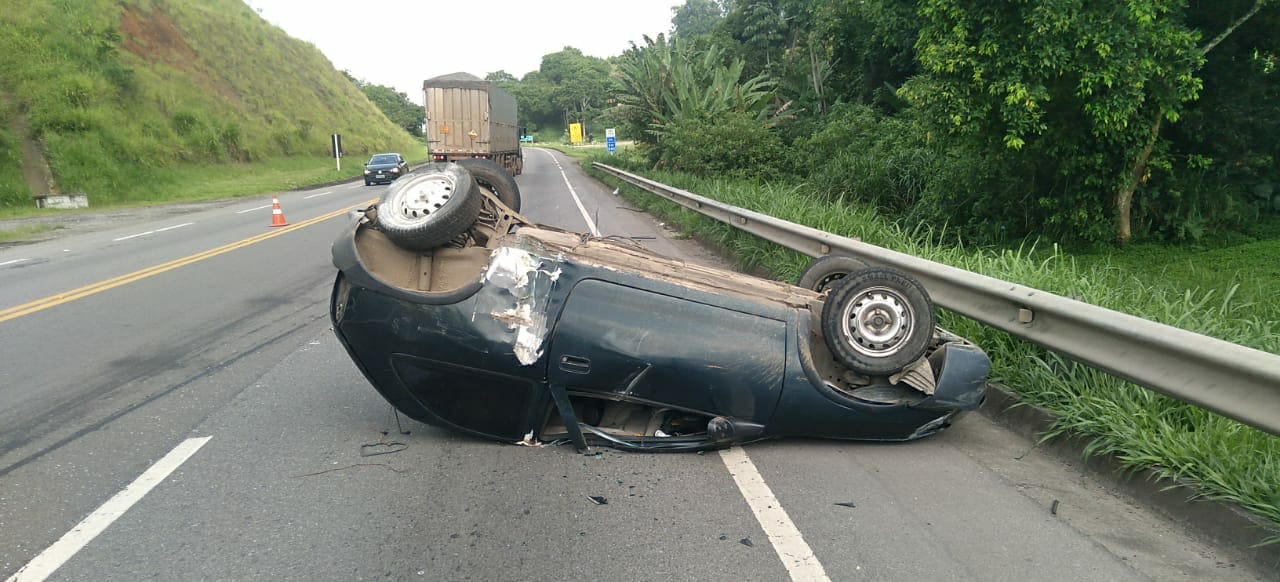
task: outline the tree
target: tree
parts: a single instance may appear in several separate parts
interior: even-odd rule
[[[1221,230],[1251,230],[1266,214],[1280,212],[1280,98],[1280,69],[1276,66],[1280,50],[1280,38],[1272,32],[1280,28],[1280,10],[1273,6],[1258,12],[1205,55],[1209,58],[1198,74],[1206,84],[1199,100],[1187,106],[1177,124],[1166,124],[1160,136],[1170,147],[1172,168],[1155,173],[1141,188],[1142,196],[1135,198],[1133,211],[1136,221],[1152,215],[1169,218],[1154,225],[1158,234],[1167,238],[1191,238]],[[1190,6],[1189,21],[1200,30],[1225,31],[1250,10],[1254,0],[1232,0],[1228,2],[1197,3]]]
[[[774,62],[784,53],[789,37],[789,15],[784,15],[779,0],[737,0],[717,26],[717,41],[721,47],[729,50],[729,55],[744,60],[746,74],[753,75],[769,72]],[[731,47],[725,41],[725,37],[733,42]]]
[[[723,50],[716,47],[698,54],[680,39],[668,42],[662,34],[655,40],[645,36],[646,46],[633,45],[619,60],[616,74],[620,87],[618,102],[623,115],[637,130],[637,141],[653,145],[654,162],[666,167],[692,171],[696,173],[748,171],[754,174],[769,170],[769,166],[756,163],[776,160],[780,144],[770,131],[776,113],[771,107],[774,83],[762,74],[743,80],[745,64],[741,59],[733,59],[725,66]],[[739,138],[728,142],[723,128],[735,128],[728,134]],[[705,152],[720,152],[713,161]],[[768,155],[756,153],[763,149]]]
[[[497,83],[510,83],[518,81],[514,76],[508,73],[504,70],[498,70],[487,74],[484,78],[489,81]]]
[[[530,132],[536,131],[539,127],[563,124],[563,112],[553,104],[553,98],[556,88],[535,71],[525,75],[521,80],[513,82],[498,81],[498,85],[516,98],[520,125]]]
[[[357,79],[348,72],[343,70],[344,75],[356,85],[375,106],[390,120],[396,125],[404,129],[413,136],[421,136],[425,115],[424,109],[420,106],[411,102],[406,94],[388,86],[376,85]]]
[[[914,48],[921,24],[916,0],[838,0],[827,5],[826,12],[815,19],[815,37],[826,39],[830,47],[830,58],[834,64],[830,80],[831,91],[847,100],[891,106],[899,101],[895,91],[919,71]]]
[[[716,25],[724,15],[724,8],[721,3],[716,0],[686,0],[683,5],[673,7],[672,30],[671,37],[691,38],[710,34]]]
[[[566,47],[561,51],[544,55],[539,71],[539,77],[549,83],[554,87],[551,97],[552,105],[566,115],[581,120],[590,118],[602,108],[611,88],[609,77],[611,67],[602,59],[584,55],[580,50],[572,47]]]
[[[915,47],[927,75],[912,80],[902,92],[916,104],[931,111],[950,131],[1002,142],[1007,149],[1028,151],[1059,163],[1050,172],[1083,176],[1079,191],[1062,198],[1039,198],[1061,229],[1098,229],[1097,224],[1111,222],[1114,238],[1123,245],[1132,236],[1129,212],[1135,187],[1146,179],[1162,123],[1177,120],[1186,103],[1197,98],[1203,83],[1195,74],[1204,62],[1205,50],[1197,44],[1202,35],[1186,23],[1184,3],[1164,0],[1128,0],[1099,3],[1071,0],[1028,3],[1014,1],[956,0],[924,0],[919,11],[925,22]]]
[[[1143,147],[1138,154],[1125,180],[1116,194],[1115,201],[1117,217],[1117,240],[1122,244],[1128,243],[1131,235],[1131,212],[1134,195],[1139,185],[1147,181],[1153,150],[1160,137],[1161,126],[1166,119],[1175,123],[1181,115],[1182,107],[1163,109],[1154,113],[1149,134]],[[1209,54],[1241,26],[1256,15],[1271,0],[1254,0],[1252,5],[1211,40],[1197,48],[1195,56],[1197,63],[1195,68],[1197,73],[1207,60]]]

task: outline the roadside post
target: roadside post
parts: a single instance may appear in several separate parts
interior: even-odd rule
[[[614,128],[608,128],[605,130],[607,151],[612,155],[614,155],[616,151],[616,134]]]
[[[331,146],[333,155],[335,160],[337,172],[341,172],[341,158],[342,154],[341,135],[336,133],[331,135]]]

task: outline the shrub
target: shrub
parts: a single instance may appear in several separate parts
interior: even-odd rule
[[[656,150],[658,165],[671,170],[682,171],[704,176],[718,175],[753,178],[768,178],[778,174],[780,158],[783,150],[780,138],[753,114],[738,112],[725,112],[713,119],[678,119],[657,130],[659,138]]]

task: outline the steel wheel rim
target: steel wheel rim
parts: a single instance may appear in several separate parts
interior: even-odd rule
[[[848,345],[857,352],[870,357],[884,357],[898,352],[913,332],[915,322],[914,314],[905,297],[889,287],[871,287],[860,291],[849,300],[842,311],[841,329]]]
[[[402,218],[409,221],[419,220],[441,209],[451,198],[455,189],[454,181],[438,174],[419,178],[405,185],[402,195],[396,197],[393,211]]]

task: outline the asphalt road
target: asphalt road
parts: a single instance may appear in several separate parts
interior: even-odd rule
[[[767,442],[706,455],[576,454],[571,447],[519,447],[463,437],[397,417],[357,371],[331,333],[326,310],[334,271],[327,252],[349,208],[362,206],[384,190],[356,183],[280,195],[288,227],[270,228],[269,198],[114,214],[112,222],[74,228],[51,240],[0,249],[0,576],[52,580],[363,580],[725,580],[1021,580],[1266,580],[1235,565],[1230,552],[1206,545],[974,414],[940,435],[904,445],[798,440]],[[531,147],[520,178],[525,214],[536,221],[604,236],[629,236],[661,253],[711,264],[717,257],[633,209],[558,153]]]

